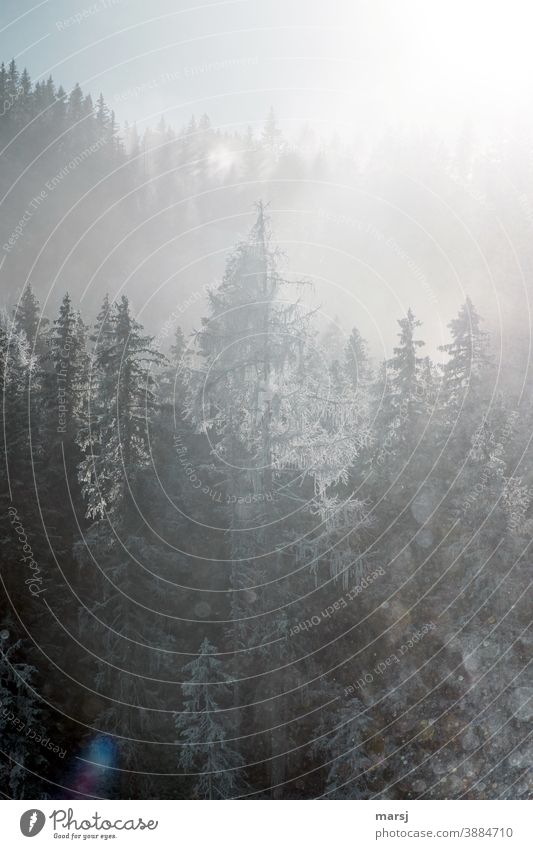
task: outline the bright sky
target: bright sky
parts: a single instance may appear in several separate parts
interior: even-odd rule
[[[318,0],[152,0],[3,0],[0,12],[0,55],[7,60],[15,55],[21,65],[27,64],[33,79],[51,73],[69,89],[78,80],[84,88],[98,94],[101,89],[121,120],[155,123],[162,111],[173,124],[187,120],[191,113],[209,112],[215,123],[244,125],[262,120],[271,103],[287,128],[306,121],[328,136],[334,130],[348,137],[361,132],[372,135],[386,127],[413,121],[454,130],[467,114],[498,124],[506,113],[530,107],[533,75],[533,55],[529,43],[533,21],[533,5],[527,0],[339,0],[328,3]]]

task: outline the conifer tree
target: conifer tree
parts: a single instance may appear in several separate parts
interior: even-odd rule
[[[359,387],[363,387],[367,386],[371,378],[371,368],[368,355],[366,342],[361,335],[358,329],[354,327],[348,340],[345,347],[344,362],[344,369],[350,383],[354,391],[357,391]]]
[[[326,538],[341,511],[349,525],[360,505],[351,502],[349,492],[341,505],[328,491],[335,483],[348,480],[348,469],[364,439],[357,408],[359,402],[343,378],[342,397],[335,396],[317,344],[310,311],[291,295],[291,287],[280,273],[278,252],[272,248],[269,222],[260,203],[256,221],[248,238],[239,244],[228,260],[222,284],[209,292],[210,314],[197,335],[198,367],[192,378],[191,413],[199,429],[208,434],[221,467],[227,468],[233,592],[232,615],[236,623],[231,634],[237,648],[253,651],[269,669],[274,663],[285,668],[290,655],[285,607],[295,588],[289,589],[282,575],[292,568],[294,553],[284,536],[276,538],[278,517],[300,505],[310,523],[318,513],[320,531],[314,550],[332,542]],[[263,726],[278,729],[264,734],[265,755],[269,757],[270,781],[275,786],[284,779],[286,765],[279,753],[290,747],[290,732],[273,718],[285,715],[287,704],[273,703],[270,677],[261,684]],[[250,591],[248,587],[266,584],[266,589]],[[239,671],[251,660],[243,655]],[[291,689],[287,672],[286,688]]]
[[[151,337],[144,335],[142,326],[133,318],[127,296],[113,305],[106,295],[91,337],[94,344],[91,366],[90,396],[87,406],[87,423],[77,439],[85,455],[79,465],[79,475],[88,518],[95,520],[85,536],[85,544],[75,547],[82,570],[97,561],[100,571],[92,589],[93,602],[86,605],[101,621],[109,625],[100,636],[102,654],[108,662],[96,675],[95,686],[105,696],[106,705],[99,718],[103,728],[127,738],[148,734],[146,705],[154,702],[157,688],[154,681],[160,659],[157,651],[144,648],[146,644],[166,646],[169,640],[160,627],[156,611],[161,608],[164,587],[153,571],[156,560],[165,560],[166,553],[153,549],[143,515],[148,493],[144,476],[151,465],[150,432],[155,423],[158,403],[156,372],[164,359],[154,348]],[[139,768],[139,749],[126,740],[120,745],[121,763],[128,769]],[[118,793],[129,794],[127,773],[123,774]],[[126,650],[129,663],[122,662]],[[146,608],[154,611],[147,618]]]
[[[67,113],[67,95],[65,89],[60,85],[55,94],[54,93],[54,87],[52,79],[50,78],[47,84],[47,88],[49,95],[52,99],[53,105],[51,112],[52,122],[51,120],[52,127],[64,127],[65,125]]]
[[[72,128],[83,118],[84,111],[83,108],[83,94],[80,86],[77,82],[68,98],[68,111],[67,113],[69,122]]]
[[[7,73],[5,63],[1,61],[0,68],[0,104],[2,111],[2,118],[5,113],[9,107],[9,103],[6,103],[7,89]]]
[[[342,700],[323,717],[318,729],[319,733],[317,741],[312,748],[326,764],[325,792],[330,799],[351,799],[368,797],[368,771],[372,763],[361,741],[366,735],[371,724],[362,702],[356,698],[348,700],[342,696]]]
[[[83,517],[83,507],[77,473],[81,455],[77,441],[80,428],[85,421],[88,373],[88,358],[86,348],[86,329],[78,312],[74,310],[68,292],[62,300],[57,318],[53,321],[49,336],[49,349],[40,371],[39,384],[32,383],[32,394],[36,410],[36,432],[33,439],[35,474],[38,489],[42,502],[41,511],[47,534],[54,551],[54,559],[65,570],[71,567],[71,547],[78,529],[75,513]],[[58,587],[56,592],[60,593],[63,580],[58,574]]]
[[[403,462],[409,460],[409,453],[417,443],[426,419],[428,388],[426,384],[428,373],[426,360],[418,355],[418,351],[425,343],[415,337],[417,328],[422,324],[409,309],[405,317],[399,320],[399,343],[393,350],[394,356],[381,366],[374,391],[375,403],[377,407],[375,414],[376,418],[378,465],[387,466],[390,473],[394,473],[394,455]]]
[[[156,407],[156,379],[152,370],[162,361],[162,355],[153,348],[151,337],[142,335],[142,327],[132,317],[128,299],[124,295],[119,302],[110,309],[106,300],[98,317],[93,368],[96,374],[91,389],[97,394],[89,400],[89,423],[80,440],[86,455],[80,466],[81,479],[89,516],[121,516],[123,520],[130,513],[126,508],[126,501],[131,504],[128,493],[149,461],[149,426]]]
[[[37,353],[42,354],[44,350],[44,337],[49,320],[41,316],[39,302],[33,291],[31,284],[29,283],[24,289],[19,301],[14,310],[14,325],[17,331],[22,331],[25,335],[31,349]]]
[[[282,151],[284,146],[282,133],[278,125],[273,107],[271,107],[267,116],[264,126],[262,136],[262,141],[265,148],[270,155],[277,158]]]
[[[88,357],[86,349],[86,329],[79,313],[74,310],[69,294],[66,293],[61,304],[58,317],[53,323],[50,342],[56,392],[63,401],[63,407],[61,419],[65,423],[59,432],[67,435],[66,440],[73,444],[75,436],[80,428],[84,412],[88,375]]]
[[[6,92],[12,103],[16,102],[18,94],[19,80],[19,74],[15,59],[12,59],[8,67],[6,86]]]
[[[109,129],[110,119],[110,114],[102,93],[100,93],[96,103],[96,122],[99,138],[105,138]]]
[[[465,401],[470,407],[480,402],[484,378],[490,365],[490,359],[488,353],[488,336],[481,328],[481,317],[469,297],[460,308],[458,315],[449,324],[452,341],[439,349],[448,354],[448,360],[443,367],[443,399],[450,418],[456,417]]]
[[[201,799],[228,799],[238,794],[245,787],[240,768],[245,764],[232,742],[226,742],[227,738],[236,736],[231,712],[225,711],[223,707],[230,707],[231,693],[229,686],[232,678],[223,671],[222,663],[216,656],[216,648],[204,637],[197,657],[182,668],[187,681],[182,687],[184,698],[184,710],[175,716],[175,726],[179,736],[177,742],[182,743],[178,762],[180,769],[197,775],[189,777],[193,782],[193,797]]]
[[[31,484],[31,459],[29,449],[27,414],[28,403],[27,392],[34,361],[32,357],[25,333],[15,328],[14,324],[3,316],[0,325],[0,383],[5,426],[0,431],[0,460],[1,476],[3,484],[2,493],[7,502],[10,487],[22,492]]]
[[[3,628],[0,634],[0,731],[3,754],[0,758],[0,784],[11,798],[22,799],[43,797],[43,786],[38,777],[46,768],[45,751],[37,744],[31,742],[32,737],[46,738],[46,730],[43,724],[44,712],[34,691],[36,670],[34,666],[22,659],[29,649],[21,640],[13,640],[8,629]]]

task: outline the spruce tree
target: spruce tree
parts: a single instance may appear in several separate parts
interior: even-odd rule
[[[456,418],[465,404],[471,409],[483,400],[483,387],[490,364],[488,349],[488,337],[481,327],[482,319],[471,301],[469,297],[460,308],[458,315],[449,324],[452,341],[439,349],[448,355],[448,360],[443,366],[443,402],[446,408],[448,421]]]
[[[361,335],[358,329],[354,327],[348,340],[345,347],[344,360],[343,364],[345,373],[354,391],[357,391],[359,387],[365,388],[370,382],[372,373],[368,355],[366,342]]]
[[[50,339],[51,356],[54,368],[53,379],[55,383],[55,395],[63,402],[58,433],[66,434],[65,441],[73,444],[82,422],[87,389],[88,371],[88,357],[86,349],[86,329],[80,314],[74,310],[69,294],[66,293],[61,304],[58,317],[53,323]]]
[[[262,141],[265,149],[271,157],[276,158],[280,155],[284,148],[283,136],[278,124],[273,107],[271,107],[266,118],[262,134]]]
[[[45,786],[38,778],[47,768],[46,750],[31,741],[37,737],[45,739],[50,730],[44,727],[45,714],[34,691],[37,669],[23,658],[28,655],[28,644],[24,644],[22,640],[13,639],[10,629],[3,627],[0,633],[0,731],[3,754],[0,758],[0,784],[8,797],[16,799],[43,798],[46,794]]]
[[[329,799],[345,799],[368,798],[369,786],[368,769],[374,766],[362,742],[372,724],[362,702],[356,698],[347,699],[343,696],[339,696],[339,701],[327,711],[327,715],[321,718],[321,722],[318,728],[318,739],[312,748],[322,762],[326,762],[325,793]]]
[[[397,469],[394,461],[407,462],[411,452],[416,445],[425,423],[428,406],[427,367],[426,359],[418,355],[419,350],[426,343],[416,338],[416,332],[421,323],[409,308],[406,317],[398,320],[399,328],[399,344],[392,349],[394,356],[385,362],[380,369],[374,389],[374,409],[376,432],[376,468],[387,469],[389,474],[394,474]]]
[[[94,518],[105,515],[125,518],[132,513],[126,508],[127,501],[130,505],[129,490],[149,463],[149,427],[156,408],[156,381],[154,370],[162,361],[162,355],[153,348],[151,337],[142,335],[142,326],[132,317],[128,298],[123,295],[119,303],[110,308],[106,300],[97,320],[96,340],[92,370],[96,376],[92,382],[91,389],[94,394],[88,401],[89,422],[80,440],[86,455],[80,467],[83,490],[86,498],[88,515]]]
[[[13,311],[15,329],[24,333],[32,351],[39,354],[43,353],[45,349],[45,344],[44,339],[48,323],[47,319],[41,316],[39,302],[32,289],[31,282],[24,289],[19,301]]]
[[[77,82],[70,94],[68,101],[68,110],[67,114],[69,123],[75,132],[76,132],[75,126],[80,122],[83,117],[84,112],[83,107],[83,94],[80,86]]]
[[[341,504],[330,491],[340,480],[346,485],[349,467],[364,440],[359,403],[346,380],[334,391],[320,351],[310,309],[306,309],[280,272],[280,255],[271,245],[270,224],[260,203],[256,221],[247,239],[241,241],[228,260],[221,286],[209,292],[210,312],[197,335],[198,365],[191,378],[191,413],[198,429],[208,434],[220,470],[226,469],[232,568],[232,641],[242,653],[237,659],[239,673],[253,668],[254,656],[268,669],[279,665],[288,671],[280,675],[288,691],[296,673],[287,664],[292,653],[288,637],[287,603],[298,595],[298,587],[283,577],[294,570],[295,546],[291,529],[284,526],[281,517],[296,510],[307,533],[317,524],[319,529],[312,552],[332,542],[325,537],[342,511],[348,528],[360,506],[345,493]],[[290,715],[290,699],[275,700],[271,677],[267,673],[261,683],[261,723],[266,730],[262,740],[268,761],[269,781],[274,787],[284,779],[288,765],[280,754],[291,746],[292,728],[278,720]],[[236,701],[244,701],[246,688],[236,687]],[[307,561],[301,544],[296,563]]]
[[[182,686],[184,701],[184,710],[175,716],[175,726],[179,736],[177,742],[181,744],[178,765],[184,771],[197,774],[188,778],[193,784],[192,797],[200,799],[228,799],[243,791],[245,786],[242,776],[243,759],[237,752],[235,743],[226,742],[227,738],[236,736],[233,718],[234,712],[223,709],[230,706],[231,692],[229,685],[232,679],[224,670],[221,662],[216,656],[216,648],[204,637],[197,657],[184,666],[182,671],[187,680]]]
[[[117,304],[111,305],[106,297],[91,337],[94,343],[91,366],[90,397],[87,404],[87,423],[78,436],[84,456],[79,466],[79,474],[88,518],[94,520],[82,544],[77,545],[76,554],[82,570],[93,569],[95,561],[99,568],[86,606],[94,615],[91,621],[97,646],[108,662],[96,674],[95,685],[105,698],[105,707],[99,718],[104,730],[129,738],[164,732],[152,723],[148,726],[148,713],[143,709],[157,700],[157,671],[161,656],[154,647],[168,645],[167,635],[162,631],[157,613],[163,604],[165,587],[153,571],[168,556],[154,548],[143,513],[147,498],[146,475],[151,468],[150,435],[155,422],[158,405],[156,371],[164,359],[132,315],[128,299],[124,295]],[[126,769],[140,768],[143,752],[126,738],[119,746],[121,763]],[[125,772],[121,777],[119,794],[130,795],[131,781]],[[108,627],[102,628],[95,627],[95,618]],[[147,616],[146,608],[154,612]]]

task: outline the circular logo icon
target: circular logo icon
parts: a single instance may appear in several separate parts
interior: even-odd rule
[[[43,828],[45,824],[46,818],[44,813],[37,809],[30,809],[22,814],[20,821],[20,828],[23,835],[27,837],[32,837],[38,834]]]

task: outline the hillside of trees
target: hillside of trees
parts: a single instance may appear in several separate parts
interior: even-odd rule
[[[346,167],[364,184],[377,179],[376,152],[368,157],[365,174],[324,152],[300,154],[285,141],[270,114],[261,135],[240,136],[213,129],[205,116],[178,133],[163,124],[139,138],[134,128],[121,129],[101,96],[94,105],[78,86],[68,95],[51,81],[35,84],[12,63],[0,72],[2,170],[4,279],[11,281],[0,325],[0,362],[3,381],[0,669],[1,793],[8,798],[277,798],[488,799],[525,797],[531,788],[528,576],[533,525],[532,402],[529,379],[512,379],[527,358],[519,337],[502,365],[499,343],[470,296],[447,318],[446,337],[439,345],[425,336],[416,301],[398,313],[391,356],[375,358],[356,313],[342,316],[350,332],[327,333],[307,295],[309,281],[280,249],[267,202],[298,169],[302,186],[284,187],[297,203],[310,201],[306,180],[333,181]],[[186,272],[192,291],[205,291],[189,327],[167,310],[171,338],[154,332],[156,310],[141,317],[132,305],[142,290],[146,300],[193,255],[203,236],[194,232],[205,217],[222,220],[213,257]],[[142,265],[153,244],[163,245],[158,280]],[[251,227],[238,239],[232,217],[245,202]],[[22,219],[40,184],[29,164],[37,158],[45,197]],[[478,180],[474,159],[465,165],[456,151],[453,165]]]

